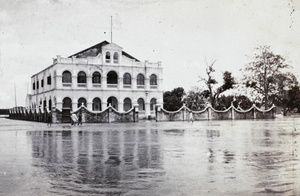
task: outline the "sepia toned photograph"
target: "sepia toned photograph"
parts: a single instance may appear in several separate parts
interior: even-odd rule
[[[9,0],[0,0],[0,195],[7,196],[189,196],[296,196],[300,194],[300,0],[81,0]]]

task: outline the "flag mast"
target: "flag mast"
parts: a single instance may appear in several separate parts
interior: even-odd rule
[[[17,103],[16,92],[16,86],[14,82],[14,86],[15,98],[15,107],[17,107]]]
[[[112,15],[111,17],[111,44],[112,42]]]

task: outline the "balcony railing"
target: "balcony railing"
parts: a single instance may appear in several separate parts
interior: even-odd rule
[[[144,89],[145,87],[145,85],[137,85],[137,88],[140,89]]]
[[[117,88],[118,86],[118,84],[107,84],[107,87],[110,88]]]
[[[150,89],[157,89],[157,85],[150,85]]]
[[[131,88],[131,84],[125,84],[124,83],[123,88]]]
[[[93,84],[93,87],[96,88],[101,88],[101,84]]]
[[[78,87],[86,87],[87,86],[85,82],[84,84],[78,84]]]
[[[63,87],[71,87],[73,85],[70,83],[63,83],[63,85],[62,83]]]

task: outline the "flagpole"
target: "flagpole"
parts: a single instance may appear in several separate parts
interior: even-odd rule
[[[16,84],[14,82],[14,86],[15,96],[15,107],[17,107],[17,103],[16,92]]]
[[[112,42],[112,15],[111,17],[111,44]]]

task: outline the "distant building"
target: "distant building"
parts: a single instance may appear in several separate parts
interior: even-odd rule
[[[26,102],[26,107],[32,109],[50,110],[54,107],[62,111],[64,115],[68,116],[70,111],[74,111],[83,104],[89,111],[102,111],[107,108],[109,104],[120,112],[128,111],[135,103],[139,108],[139,118],[143,118],[151,116],[154,117],[154,109],[155,104],[163,104],[163,92],[162,88],[163,78],[163,71],[161,62],[151,63],[147,61],[141,62],[137,59],[123,51],[121,46],[105,41],[103,42],[77,53],[66,58],[58,57],[53,60],[53,64],[31,77],[31,85],[32,93],[27,95]]]

